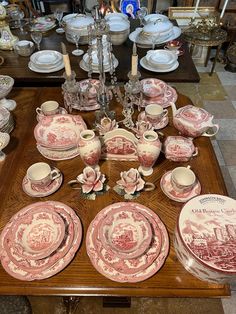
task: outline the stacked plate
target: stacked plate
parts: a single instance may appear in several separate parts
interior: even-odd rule
[[[86,243],[87,253],[92,263],[96,270],[106,277],[117,282],[140,282],[150,277],[160,270],[164,263],[169,251],[169,240],[167,231],[165,226],[157,215],[150,209],[140,204],[132,202],[120,202],[108,206],[101,210],[91,223],[88,229],[86,237]]]
[[[7,133],[9,134],[14,128],[14,120],[12,114],[4,107],[0,107],[0,132]]]
[[[176,53],[172,51],[169,51],[164,49],[161,49],[157,50],[151,50],[147,52],[146,56],[142,57],[140,61],[141,66],[146,69],[153,72],[161,72],[161,73],[165,72],[169,72],[173,71],[178,68],[179,64],[178,61],[178,57]]]
[[[67,266],[73,258],[80,245],[82,237],[82,227],[79,217],[75,214],[74,210],[61,202],[48,201],[46,202],[37,202],[25,207],[16,213],[6,225],[3,230],[0,237],[0,248],[1,262],[4,269],[12,276],[20,280],[24,280],[28,281],[44,279],[55,275]]]
[[[215,283],[234,283],[236,279],[236,200],[225,196],[214,194],[207,194],[195,197],[185,204],[180,213],[175,231],[174,242],[175,251],[179,260],[188,272],[200,279]]]
[[[87,129],[87,127],[84,121],[80,115],[59,114],[51,116],[45,116],[39,121],[34,130],[34,135],[37,142],[37,148],[42,155],[47,158],[53,160],[64,160],[73,158],[79,155],[78,141],[79,137],[81,131]]]
[[[28,65],[30,69],[31,70],[35,72],[42,73],[50,73],[58,71],[64,68],[64,64],[62,55],[60,52],[52,50],[43,50],[35,53],[31,55],[29,64]]]
[[[90,63],[90,57],[88,53],[87,53],[83,55],[83,59],[80,62],[80,67],[85,71],[89,72],[89,71],[91,67],[92,72],[95,73],[100,73],[99,67],[99,63],[96,51],[93,51],[91,57],[91,66]],[[105,72],[109,72],[111,69],[111,63],[107,54],[104,54],[103,62],[104,70]],[[112,57],[113,68],[116,68],[118,65],[118,61],[113,54]]]
[[[129,34],[129,38],[131,41],[136,43],[138,47],[143,48],[151,48],[153,44],[153,40],[155,39],[155,46],[158,45],[164,44],[168,41],[173,40],[177,38],[181,35],[181,30],[178,26],[174,26],[167,32],[169,33],[164,34],[161,36],[157,36],[159,34],[156,34],[157,39],[153,37],[153,35],[145,33],[143,29],[143,28],[138,27],[135,31]]]
[[[141,84],[143,92],[143,98],[142,107],[146,107],[146,105],[151,104],[158,104],[162,106],[164,108],[166,108],[170,106],[170,102],[176,102],[178,96],[176,90],[167,84],[163,81],[155,78],[149,78],[141,80]]]

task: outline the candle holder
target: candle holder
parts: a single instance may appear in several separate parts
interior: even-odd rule
[[[124,85],[125,93],[124,99],[123,102],[123,107],[122,114],[123,114],[125,118],[122,122],[127,128],[131,129],[134,127],[134,123],[132,119],[132,116],[134,112],[134,105],[138,106],[138,110],[140,110],[143,98],[142,87],[139,79],[140,79],[141,75],[139,71],[138,73],[138,70],[136,75],[132,75],[131,71],[128,74],[129,81]]]
[[[72,71],[70,76],[67,76],[67,75],[64,71],[63,76],[65,78],[65,82],[62,84],[62,88],[64,97],[64,105],[66,110],[70,113],[71,113],[73,108],[80,110],[81,104],[79,95],[80,89],[79,84],[75,79],[76,75],[74,71]]]

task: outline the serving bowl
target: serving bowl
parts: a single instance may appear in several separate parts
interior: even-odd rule
[[[165,69],[169,68],[174,65],[175,62],[177,61],[178,57],[176,53],[168,50],[160,49],[158,50],[151,50],[147,52],[146,59],[150,65],[154,66],[152,67],[157,67],[160,69]]]

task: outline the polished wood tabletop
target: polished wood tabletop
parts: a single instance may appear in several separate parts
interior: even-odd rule
[[[0,55],[4,57],[5,60],[4,64],[0,66],[0,74],[8,75],[14,78],[16,86],[58,86],[64,82],[63,73],[65,69],[51,73],[36,73],[28,69],[29,57],[18,56],[14,51],[0,51]],[[184,45],[185,54],[179,57],[179,67],[174,71],[166,73],[157,73],[146,70],[139,65],[139,70],[141,74],[141,78],[155,77],[165,81],[166,82],[199,82],[200,78],[191,57],[186,42]],[[75,49],[75,45],[66,40],[65,34],[60,35],[55,32],[55,28],[43,36],[41,47],[42,50],[48,49],[52,50],[61,51],[61,42],[64,42],[70,57],[72,70],[75,71],[77,79],[85,79],[88,77],[88,73],[81,69],[79,64],[83,56],[77,57],[72,55],[71,52]],[[124,82],[128,80],[127,74],[130,70],[132,49],[133,43],[128,39],[124,44],[117,46],[113,46],[114,54],[118,60],[119,64],[116,70],[117,81]],[[30,34],[22,35],[17,30],[12,30],[12,33],[18,35],[19,39],[30,39]],[[138,48],[137,53],[138,51],[139,60],[146,55],[147,49]],[[79,47],[86,52],[88,47],[82,45]],[[96,77],[97,73],[92,75]]]
[[[12,216],[23,207],[38,201],[53,200],[62,202],[73,208],[82,221],[83,229],[83,237],[81,245],[72,262],[63,270],[55,276],[41,281],[26,282],[11,278],[0,265],[0,294],[33,295],[65,295],[93,296],[97,295],[110,296],[135,296],[156,297],[160,296],[171,297],[218,297],[230,295],[229,287],[225,285],[212,284],[199,280],[186,271],[177,259],[173,245],[173,234],[178,215],[183,205],[167,198],[160,189],[160,179],[165,172],[176,167],[176,163],[166,160],[162,153],[154,166],[154,173],[144,179],[155,184],[156,188],[153,192],[143,192],[134,201],[144,205],[156,212],[164,223],[168,231],[170,242],[170,249],[169,254],[163,266],[154,276],[140,283],[117,283],[106,278],[96,271],[92,265],[86,253],[85,239],[88,226],[97,213],[107,205],[125,200],[112,190],[120,176],[120,172],[127,170],[132,167],[138,167],[138,162],[100,161],[101,170],[106,176],[111,189],[105,194],[97,197],[96,201],[83,199],[77,190],[72,190],[67,183],[83,171],[84,165],[79,157],[69,160],[55,162],[46,159],[37,151],[33,131],[37,123],[35,109],[47,100],[57,100],[62,106],[63,102],[61,88],[52,87],[38,88],[33,88],[14,88],[7,98],[16,99],[17,107],[14,111],[16,126],[11,135],[11,140],[9,144],[4,150],[7,156],[4,162],[0,163],[0,229],[2,229]],[[226,194],[224,182],[212,147],[208,138],[200,137],[193,141],[199,150],[199,155],[187,163],[178,163],[178,165],[190,165],[202,184],[202,193],[211,193]],[[22,181],[27,169],[31,164],[40,161],[48,162],[51,166],[55,166],[61,170],[64,176],[64,182],[60,189],[52,195],[42,198],[34,198],[25,194],[22,189]],[[95,116],[93,111],[80,113],[75,111],[74,114],[81,114],[90,129],[93,125]],[[172,125],[171,112],[169,107],[170,124],[161,131],[166,135],[164,136],[178,134]],[[178,95],[177,106],[182,106],[190,103],[189,99],[182,95]],[[117,119],[122,120],[120,105],[112,100],[112,108],[116,111]]]

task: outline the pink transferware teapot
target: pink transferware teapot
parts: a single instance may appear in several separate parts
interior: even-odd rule
[[[181,134],[186,136],[196,138],[194,137],[203,136],[211,137],[216,135],[219,129],[219,125],[212,123],[213,115],[209,113],[205,110],[201,108],[190,105],[185,106],[180,108],[181,109],[176,109],[175,103],[171,102],[171,105],[173,113],[173,123],[176,129],[180,131]],[[207,133],[207,130],[211,128],[215,129],[213,133]]]

